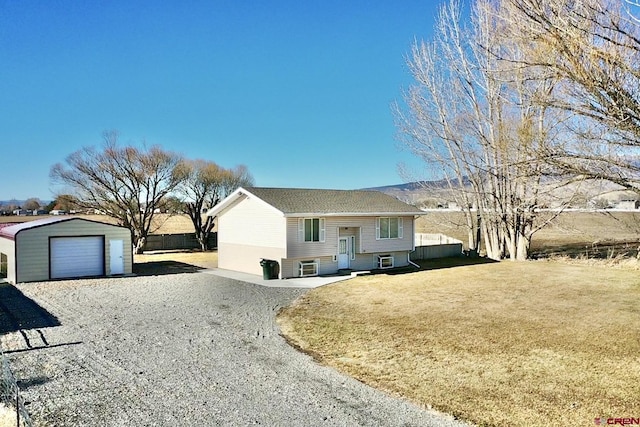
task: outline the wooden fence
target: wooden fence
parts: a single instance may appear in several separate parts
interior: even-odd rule
[[[463,252],[463,246],[462,242],[442,234],[438,234],[416,233],[415,238],[415,251],[411,253],[410,258],[412,261],[419,260],[461,256]]]
[[[200,249],[201,248],[200,244],[196,238],[194,233],[184,233],[180,234],[152,234],[148,236],[143,251],[174,250]],[[217,233],[214,232],[210,234],[208,242],[208,248],[213,249],[217,248]]]

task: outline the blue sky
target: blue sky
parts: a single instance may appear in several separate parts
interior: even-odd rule
[[[56,188],[49,181],[49,168],[83,146],[100,145],[103,130],[118,129],[123,143],[157,144],[188,157],[211,160],[225,167],[246,164],[260,186],[350,189],[394,184],[404,181],[397,171],[398,163],[420,164],[399,147],[390,106],[412,82],[404,61],[414,39],[429,38],[439,2],[424,1],[216,1],[122,1],[0,0],[0,141],[3,161],[0,200],[33,197],[51,199]]]

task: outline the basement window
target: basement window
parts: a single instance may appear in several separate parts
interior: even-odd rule
[[[378,255],[378,268],[381,269],[393,268],[394,266],[394,260],[393,256],[389,255]]]

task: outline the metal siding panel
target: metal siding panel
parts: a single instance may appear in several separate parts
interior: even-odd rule
[[[7,276],[6,280],[12,283],[16,284],[16,273],[15,242],[9,239],[0,237],[0,252],[7,256]]]
[[[104,235],[106,239],[124,239],[125,274],[132,274],[133,260],[130,231],[125,228],[97,222],[78,219],[51,224],[24,230],[16,235],[16,270],[17,275],[16,281],[23,282],[44,281],[49,280],[49,237],[89,236]],[[108,251],[105,256],[107,264],[109,261]]]

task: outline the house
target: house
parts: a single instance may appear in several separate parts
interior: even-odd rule
[[[0,231],[0,261],[1,271],[8,281],[12,283],[40,281],[55,279],[131,274],[133,262],[132,256],[131,233],[127,228],[81,218],[60,216],[41,219],[15,224],[4,224]]]
[[[622,210],[635,210],[640,208],[640,200],[630,199],[624,199],[622,200],[621,200],[617,203],[616,208]]]
[[[217,218],[218,236],[218,268],[261,275],[261,259],[277,261],[280,278],[333,274],[341,270],[360,270],[383,269],[410,265],[409,255],[414,249],[414,219],[426,213],[379,191],[353,190],[335,190],[249,187],[238,189],[206,213]]]

